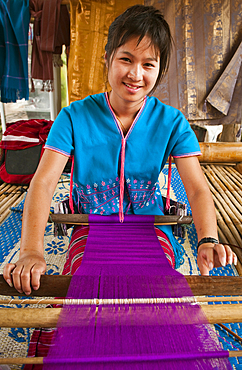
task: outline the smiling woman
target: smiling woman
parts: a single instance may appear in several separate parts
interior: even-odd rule
[[[118,119],[120,120],[127,131],[131,125],[136,115],[143,103],[145,96],[149,94],[156,84],[160,69],[159,64],[160,57],[156,55],[154,46],[151,46],[151,40],[146,36],[140,41],[138,37],[134,37],[118,48],[114,53],[109,64],[106,56],[106,60],[108,71],[108,79],[112,90],[109,95],[109,101]]]

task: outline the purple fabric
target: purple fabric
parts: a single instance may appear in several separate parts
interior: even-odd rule
[[[60,316],[55,342],[44,362],[44,369],[84,369],[116,369],[129,370],[144,369],[161,370],[184,369],[188,370],[201,369],[231,369],[228,359],[228,352],[221,350],[214,333],[208,324],[199,306],[187,303],[103,305],[97,306],[65,306]],[[184,276],[171,268],[157,239],[153,224],[155,219],[151,216],[126,216],[123,224],[119,223],[118,216],[89,216],[90,230],[82,264],[73,277],[68,293],[68,298],[151,298],[193,296]]]

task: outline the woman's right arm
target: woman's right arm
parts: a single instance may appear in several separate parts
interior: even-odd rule
[[[67,162],[68,157],[48,149],[46,149],[35,174],[30,184],[24,207],[20,251],[19,260],[15,263],[9,263],[4,267],[3,276],[10,286],[13,284],[20,294],[31,294],[31,287],[35,290],[39,289],[40,280],[40,276],[46,272],[46,264],[44,258],[44,237],[45,229],[49,214],[52,198],[60,176]]]

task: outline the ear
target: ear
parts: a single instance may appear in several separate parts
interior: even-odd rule
[[[107,53],[106,51],[104,57],[106,68],[108,68],[108,62],[107,57]]]

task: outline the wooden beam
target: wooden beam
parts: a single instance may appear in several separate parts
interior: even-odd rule
[[[193,275],[185,277],[192,291],[193,295],[222,295],[220,296],[229,295],[242,295],[242,277],[238,276],[200,276]],[[36,291],[32,291],[31,296],[42,297],[66,297],[69,285],[72,277],[71,276],[53,275],[43,275],[41,278],[41,284],[39,290]],[[20,296],[20,294],[13,288],[12,288],[7,284],[2,275],[0,275],[0,295],[11,296]]]
[[[51,214],[48,221],[57,223],[74,224],[78,225],[79,224],[88,224],[89,220],[89,215],[87,214]],[[153,225],[164,225],[185,224],[191,224],[192,222],[192,217],[190,216],[183,216],[183,217],[175,215],[166,215],[164,216],[154,216],[155,220]],[[104,218],[105,220],[105,216],[103,216]]]
[[[61,308],[0,308],[0,327],[15,328],[51,328],[56,327],[61,310]],[[206,324],[207,322],[211,324],[220,323],[235,323],[242,322],[242,304],[234,304],[226,305],[226,310],[223,304],[219,305],[204,305],[200,306],[204,316],[199,314],[200,317],[189,318],[185,317],[183,324],[187,323],[190,324]],[[87,307],[85,310],[82,306],[79,312],[75,319],[75,326],[84,326],[89,325],[87,317]],[[134,311],[134,315],[132,317],[132,322],[138,321],[142,320],[142,314],[144,321],[153,320],[153,316],[146,312],[149,308],[141,309],[137,314],[137,310]],[[62,321],[63,326],[72,326],[74,321],[70,322],[67,317],[66,321]],[[112,325],[112,317],[108,317],[108,324]],[[119,318],[119,321],[122,325],[122,311]],[[173,325],[180,324],[181,322],[179,317],[179,322],[172,322]],[[116,325],[116,319],[113,320],[113,325]],[[128,313],[132,316],[132,308]],[[156,315],[154,320],[157,320]]]

